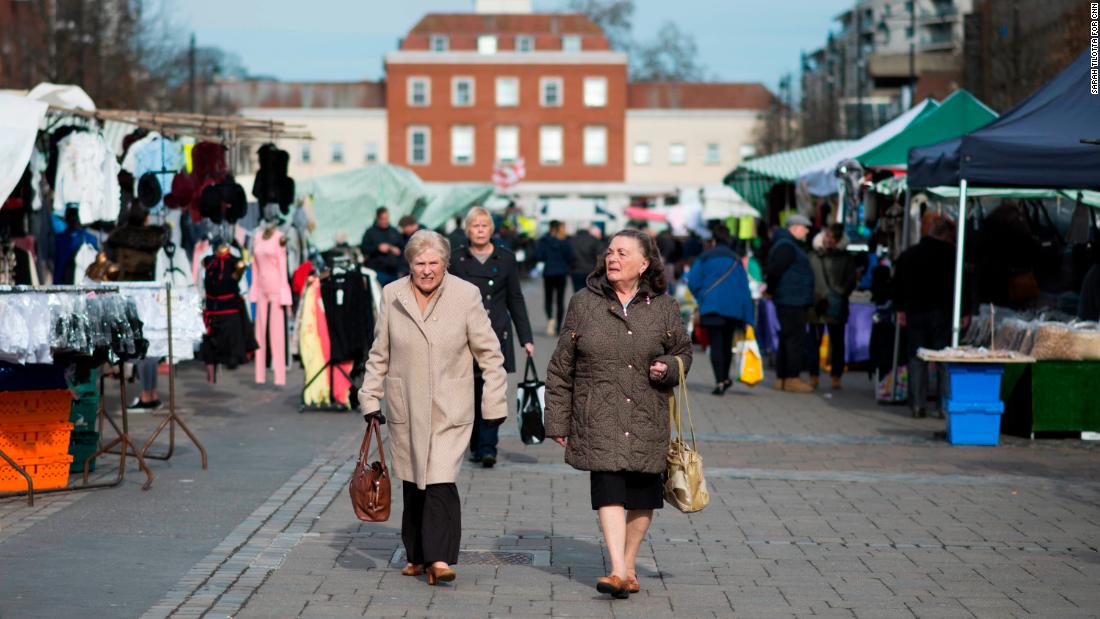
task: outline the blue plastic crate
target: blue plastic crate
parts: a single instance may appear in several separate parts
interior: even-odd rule
[[[992,402],[961,402],[954,400],[947,400],[944,407],[946,412],[948,441],[955,445],[997,445],[999,441],[1001,419],[1004,411],[1004,403],[1000,401]]]
[[[981,364],[947,363],[947,384],[944,391],[946,399],[962,402],[973,402],[992,403],[1000,400],[1000,392],[1001,382],[1004,370],[1001,364]]]

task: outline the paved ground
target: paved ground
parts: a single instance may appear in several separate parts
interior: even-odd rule
[[[798,396],[739,386],[720,399],[708,394],[714,378],[701,355],[689,380],[713,504],[691,517],[667,508],[659,512],[641,556],[643,594],[612,602],[595,593],[591,583],[607,571],[597,523],[588,505],[587,476],[563,465],[557,445],[522,446],[511,421],[502,440],[502,463],[494,470],[466,468],[458,484],[464,505],[463,555],[455,584],[433,588],[398,573],[403,558],[399,535],[399,496],[390,523],[364,524],[354,519],[345,488],[363,423],[349,416],[295,413],[294,390],[252,386],[247,370],[227,378],[212,394],[195,368],[183,371],[188,413],[211,452],[211,471],[200,472],[194,452],[186,449],[169,463],[154,463],[154,490],[142,494],[132,473],[123,489],[48,498],[32,511],[9,499],[0,502],[0,616],[166,617],[613,617],[923,617],[1100,616],[1100,448],[1075,441],[1029,441],[1007,437],[999,448],[953,447],[933,438],[943,421],[909,419],[904,409],[875,406],[865,376],[848,376],[843,392]],[[538,337],[538,357],[544,367],[552,341]]]

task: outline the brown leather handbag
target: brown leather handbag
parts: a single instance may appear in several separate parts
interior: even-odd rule
[[[370,421],[363,439],[355,469],[351,477],[349,488],[351,500],[356,516],[361,520],[369,522],[383,522],[389,519],[391,504],[391,487],[390,478],[386,464],[379,421],[375,418]],[[379,460],[367,465],[372,433],[376,437]]]

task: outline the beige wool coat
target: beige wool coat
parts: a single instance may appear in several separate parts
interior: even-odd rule
[[[482,401],[482,415],[486,420],[507,417],[506,378],[499,342],[492,328],[477,287],[447,273],[422,317],[408,276],[398,279],[383,288],[374,341],[366,362],[366,374],[359,395],[361,411],[365,414],[380,410],[380,401],[385,397],[389,447],[387,462],[394,477],[415,483],[422,490],[428,484],[454,483],[469,445],[474,417],[474,387],[473,364],[475,359],[482,370],[485,383]]]

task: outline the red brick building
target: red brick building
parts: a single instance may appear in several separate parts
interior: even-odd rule
[[[385,55],[389,162],[410,167],[426,181],[488,181],[497,162],[524,158],[527,181],[614,182],[624,179],[624,131],[627,93],[627,57],[621,52],[610,51],[607,38],[594,22],[580,14],[430,14],[421,19],[402,41],[399,50]]]

